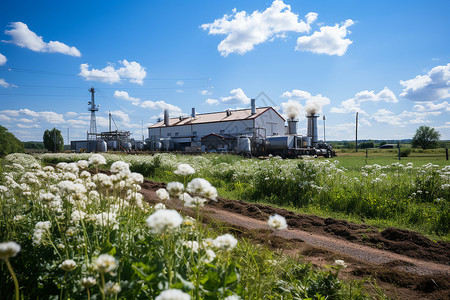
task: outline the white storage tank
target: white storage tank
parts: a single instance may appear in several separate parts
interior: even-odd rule
[[[104,141],[102,140],[97,142],[97,152],[107,152],[107,143]]]

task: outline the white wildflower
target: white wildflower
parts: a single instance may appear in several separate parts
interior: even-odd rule
[[[109,273],[115,270],[117,266],[117,262],[115,258],[112,256],[108,254],[103,254],[99,255],[94,264],[94,269],[101,273]]]
[[[126,163],[122,161],[115,161],[111,166],[110,171],[113,173],[121,173],[128,174],[130,173],[129,164]]]
[[[223,299],[225,300],[240,300],[241,298],[239,296],[235,295],[230,295],[232,296],[228,296]]]
[[[60,266],[64,271],[70,271],[74,270],[77,266],[77,265],[75,261],[71,259],[66,259],[68,260],[63,261]]]
[[[175,196],[179,196],[184,190],[184,186],[182,183],[178,182],[171,182],[167,184],[167,189],[169,193],[170,194]]]
[[[11,241],[10,242],[0,243],[0,259],[1,259],[5,260],[16,256],[19,251],[20,253],[21,247],[21,246],[15,242]]]
[[[179,227],[183,221],[182,217],[177,211],[173,210],[162,209],[157,211],[148,217],[146,221],[148,225],[151,229],[153,233],[164,233],[165,231]]]
[[[268,224],[273,230],[279,230],[286,229],[287,227],[286,219],[283,217],[277,214],[276,214],[269,217]]]
[[[188,164],[179,164],[176,171],[174,171],[174,173],[180,175],[184,176],[191,175],[195,173],[195,170]]]
[[[216,256],[215,252],[211,249],[207,249],[206,252],[205,256],[203,257],[202,261],[206,263],[210,263],[214,260]]]
[[[87,169],[89,166],[89,162],[85,160],[79,160],[77,163],[78,168],[82,170]]]
[[[101,165],[105,165],[106,163],[106,159],[100,154],[93,154],[89,159],[89,164]]]
[[[347,266],[347,265],[344,260],[335,260],[334,264],[339,267],[341,267],[346,268]]]
[[[166,209],[166,207],[163,203],[159,203],[154,206],[154,210],[156,211],[164,209]]]
[[[168,200],[170,196],[169,195],[169,194],[166,189],[162,188],[161,188],[156,191],[157,196],[163,201],[164,201]]]
[[[121,290],[121,288],[119,284],[118,283],[108,282],[105,285],[104,290],[105,294],[109,296],[118,294]]]
[[[88,288],[96,284],[96,279],[93,277],[85,277],[87,278],[82,278],[81,282],[82,286],[85,286],[83,287]]]
[[[185,241],[181,244],[185,247],[190,249],[194,252],[197,253],[199,248],[199,245],[197,241]]]
[[[155,298],[155,300],[190,300],[191,298],[189,294],[185,293],[180,290],[176,289],[169,289],[164,291],[161,294]]]
[[[213,240],[213,244],[216,248],[224,250],[231,250],[237,245],[237,241],[235,237],[230,234],[226,234],[221,236],[220,236]]]

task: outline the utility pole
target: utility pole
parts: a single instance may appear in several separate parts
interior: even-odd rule
[[[109,112],[109,132],[111,132],[111,119],[112,117],[110,111]]]
[[[143,124],[143,120],[141,120],[142,134],[142,142],[144,142],[144,137]]]
[[[90,128],[90,134],[95,137],[94,140],[96,140],[97,139],[96,134],[97,133],[96,120],[95,112],[99,110],[98,105],[95,105],[95,101],[94,96],[95,91],[94,87],[90,87],[92,88],[89,90],[91,94],[91,101],[87,104],[91,106],[88,109],[88,111],[91,111]]]
[[[358,152],[358,112],[356,112],[356,130],[355,145],[356,152]]]
[[[67,138],[68,146],[70,146],[70,140],[69,129],[71,128],[67,128]]]
[[[55,126],[53,130],[54,132],[54,153],[56,153],[56,130]]]
[[[325,129],[325,124],[326,126],[325,122],[326,118],[324,114],[323,118],[324,126],[324,142],[326,142]]]

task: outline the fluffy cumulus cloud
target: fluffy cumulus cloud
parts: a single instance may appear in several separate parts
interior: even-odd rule
[[[261,12],[257,10],[250,14],[245,11],[238,12],[235,8],[230,15],[227,14],[211,23],[201,25],[201,28],[207,31],[211,35],[226,35],[226,38],[219,43],[218,50],[222,56],[227,56],[232,53],[243,54],[253,49],[257,45],[277,37],[283,37],[288,32],[297,32],[302,33],[310,31],[310,24],[314,22],[317,18],[317,13],[310,13],[306,15],[306,21],[299,20],[299,16],[291,11],[291,7],[280,0],[275,0],[272,5]]]
[[[333,26],[324,26],[320,27],[320,31],[315,31],[312,35],[308,36],[302,36],[297,39],[297,43],[296,50],[303,51],[309,51],[317,54],[321,54],[334,55],[341,56],[345,54],[347,50],[349,45],[352,44],[352,40],[344,38],[351,32],[347,28],[355,23],[349,19],[344,22],[344,23]]]
[[[34,123],[39,122],[44,122],[52,124],[61,124],[65,122],[63,115],[50,111],[46,111],[38,112],[28,109],[21,109],[19,110],[6,110],[0,111],[0,115],[2,115],[4,119],[9,118],[9,121],[16,122],[22,122],[22,123],[26,122],[30,123],[30,117]],[[24,121],[25,118],[29,121]]]
[[[419,75],[412,79],[399,82],[404,88],[400,96],[416,101],[438,101],[443,99],[450,98],[450,62],[446,65],[438,66],[433,68],[426,75]]]
[[[420,124],[433,123],[429,118],[434,118],[441,115],[442,111],[406,111],[406,110],[398,114],[386,109],[378,109],[375,113],[371,114],[370,119],[374,120],[378,122],[401,127],[404,127],[409,124]]]
[[[202,95],[211,95],[212,93],[210,91],[206,90],[201,90],[200,93]]]
[[[330,99],[320,94],[313,96],[308,92],[300,90],[295,89],[291,91],[292,92],[287,91],[282,94],[281,97],[289,99],[288,101],[281,104],[283,109],[283,113],[289,118],[296,118],[304,114],[317,114],[322,113],[322,108],[326,105],[330,104]],[[304,101],[304,105],[300,104],[299,100],[300,101]]]
[[[7,60],[7,59],[4,55],[0,53],[0,66],[5,64]]]
[[[123,66],[117,69],[114,66],[110,65],[102,69],[93,69],[89,70],[89,64],[80,64],[80,72],[78,75],[82,77],[88,81],[96,81],[105,82],[111,84],[119,82],[122,80],[128,80],[132,83],[136,83],[142,85],[145,78],[146,74],[145,68],[135,61],[129,62],[125,59],[118,62]]]
[[[251,99],[245,95],[244,91],[240,88],[237,88],[230,91],[230,96],[225,97],[221,97],[221,102],[228,104],[243,104],[247,105],[250,104]]]
[[[65,44],[61,42],[57,41],[44,42],[42,36],[38,36],[35,32],[31,31],[25,23],[19,22],[13,22],[8,26],[12,29],[5,30],[5,34],[9,35],[12,38],[3,42],[11,43],[16,45],[36,52],[40,52],[59,53],[72,56],[78,57],[82,56],[80,52],[76,47],[72,47]]]
[[[342,101],[339,107],[335,107],[331,108],[331,112],[338,113],[353,113],[358,112],[364,115],[368,114],[361,108],[361,103],[366,102],[378,102],[397,103],[398,99],[392,91],[386,87],[384,89],[377,93],[373,91],[364,90],[355,94],[355,97]]]
[[[450,112],[450,104],[446,101],[441,103],[436,104],[432,102],[423,102],[420,104],[418,104],[414,105],[413,110],[416,111],[420,112],[437,111],[441,111],[441,110],[445,111]]]
[[[147,100],[148,101],[143,101],[139,98],[131,97],[127,92],[123,91],[115,91],[114,96],[116,98],[128,101],[130,101],[132,105],[138,106],[142,108],[146,108],[152,110],[157,110],[164,111],[162,110],[168,109],[171,115],[174,116],[178,116],[182,114],[182,110],[177,106],[167,103],[166,102],[161,100],[157,101],[153,101]]]
[[[138,105],[140,103],[140,99],[138,98],[133,97],[129,96],[128,92],[124,91],[115,91],[114,95],[112,95],[116,98],[123,100],[129,101],[136,105]]]
[[[205,100],[205,103],[209,105],[218,105],[219,103],[219,101],[215,99],[209,98]]]

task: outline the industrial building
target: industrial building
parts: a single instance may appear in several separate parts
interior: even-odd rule
[[[229,150],[227,151],[235,150],[237,138],[242,135],[251,136],[258,136],[262,137],[283,135],[286,133],[285,120],[280,114],[271,107],[256,108],[254,99],[251,100],[251,109],[229,110],[211,113],[197,114],[193,107],[191,116],[187,117],[169,118],[169,113],[166,109],[164,119],[150,126],[148,129],[149,134],[150,150],[157,150],[204,151],[213,151],[219,148]]]

